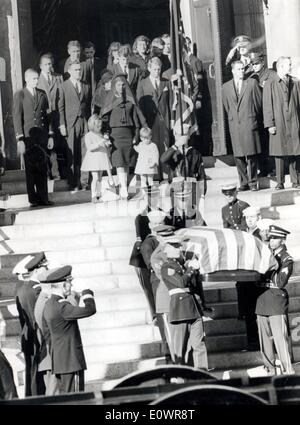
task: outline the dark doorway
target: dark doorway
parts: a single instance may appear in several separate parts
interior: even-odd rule
[[[80,42],[91,41],[95,43],[98,57],[106,58],[108,45],[113,41],[132,44],[137,35],[144,34],[151,39],[169,31],[169,0],[43,0],[31,0],[34,47],[38,55],[51,50],[58,61],[67,56],[67,51],[66,47],[69,40],[79,40]]]

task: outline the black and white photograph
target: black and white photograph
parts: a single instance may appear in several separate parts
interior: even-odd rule
[[[102,420],[113,423],[186,422],[199,420],[202,406],[283,406],[300,404],[300,0],[0,0],[0,407],[14,405],[102,405]]]

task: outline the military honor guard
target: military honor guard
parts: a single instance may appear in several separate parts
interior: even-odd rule
[[[226,199],[227,203],[222,209],[222,213],[223,227],[238,230],[242,230],[247,231],[247,226],[245,218],[243,214],[243,210],[250,206],[248,203],[240,200],[237,197],[237,184],[230,184],[222,187],[222,192]]]
[[[238,304],[238,310],[241,318],[244,318],[246,327],[247,341],[247,351],[255,351],[259,350],[259,341],[257,324],[255,311],[256,307],[257,298],[261,295],[262,291],[261,286],[253,282],[238,282],[237,286]],[[245,217],[247,228],[247,232],[261,240],[260,230],[257,224],[260,219],[260,208],[256,207],[248,207],[243,210],[243,216]]]
[[[291,354],[289,350],[289,335],[288,312],[289,297],[286,286],[293,271],[293,258],[288,254],[285,242],[287,236],[290,232],[275,225],[270,225],[268,233],[269,246],[278,263],[278,268],[267,273],[264,280],[265,286],[263,293],[258,297],[256,307],[257,320],[259,335],[260,347],[265,368],[270,374],[274,374],[276,369],[276,353],[281,364],[281,372],[284,374],[293,374],[294,372],[291,362]]]
[[[235,37],[233,41],[233,46],[227,56],[226,60],[225,65],[230,65],[237,60],[242,62],[245,70],[245,75],[248,76],[251,74],[252,70],[250,57],[252,45],[252,41],[250,37],[246,35],[240,35]]]
[[[23,89],[16,92],[14,97],[13,116],[14,129],[17,141],[17,150],[20,155],[24,156],[24,161],[28,198],[31,208],[40,205],[46,206],[54,204],[48,198],[47,175],[47,147],[53,146],[53,130],[51,121],[48,114],[49,105],[46,93],[38,88],[37,89],[39,74],[33,69],[26,69],[24,76],[26,85]]]
[[[40,283],[38,277],[38,273],[43,272],[47,267],[47,260],[43,251],[34,255],[29,255],[24,258],[17,264],[13,270],[13,274],[17,275],[25,281],[17,290],[16,299],[16,304],[19,315],[19,319],[21,327],[21,349],[24,355],[25,365],[25,395],[27,396],[44,394],[45,389],[42,377],[38,372],[38,363],[37,358],[40,347],[36,332],[36,323],[34,314],[34,310],[37,299],[41,290]]]
[[[72,266],[64,266],[49,270],[40,277],[41,283],[50,283],[52,292],[51,297],[45,304],[43,316],[43,333],[48,336],[47,343],[50,347],[52,370],[52,374],[55,374],[58,385],[58,393],[60,394],[78,391],[84,391],[84,370],[87,369],[78,322],[78,319],[89,317],[96,313],[96,307],[93,292],[86,288],[81,291],[81,299],[84,304],[83,307],[73,305],[65,298],[71,294],[72,284]]]
[[[190,354],[192,354],[193,359],[192,363],[195,368],[204,369],[208,369],[207,351],[205,341],[205,335],[202,317],[203,315],[196,288],[193,287],[192,282],[193,268],[189,267],[188,270],[185,266],[185,260],[181,253],[181,245],[179,239],[175,238],[168,241],[164,250],[168,260],[162,264],[161,271],[161,276],[168,289],[170,297],[170,306],[169,317],[171,333],[171,341],[173,348],[174,358],[175,364],[190,364]]]

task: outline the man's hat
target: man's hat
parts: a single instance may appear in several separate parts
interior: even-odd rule
[[[260,219],[257,223],[257,227],[261,230],[266,231],[264,230],[269,230],[270,226],[274,225],[274,220],[267,218],[263,218],[265,219]]]
[[[251,52],[249,55],[250,60],[252,64],[255,64],[260,63],[264,61],[264,56],[262,52]]]
[[[246,208],[242,211],[244,216],[246,217],[249,216],[255,216],[260,214],[260,208],[258,207],[250,206]]]
[[[233,183],[226,185],[222,186],[222,188],[221,189],[223,194],[230,194],[234,193],[237,189],[237,185],[234,183]]]
[[[46,258],[44,251],[33,255],[29,255],[22,259],[14,268],[12,272],[14,274],[26,274],[41,266],[44,262]]]
[[[46,271],[40,275],[39,274],[39,279],[40,283],[47,283],[45,284],[63,282],[67,280],[71,275],[72,271],[72,266],[68,265],[64,266],[51,269]]]
[[[269,228],[268,235],[268,239],[286,239],[286,236],[291,233],[290,232],[280,227],[275,225],[271,225]]]
[[[235,38],[233,42],[234,46],[234,47],[238,45],[238,44],[241,45],[246,45],[250,43],[251,43],[251,38],[248,36],[244,35],[240,35],[236,37]]]
[[[172,226],[161,224],[159,225],[154,227],[153,229],[157,234],[158,235],[164,237],[168,237],[174,235],[174,230],[176,229]]]

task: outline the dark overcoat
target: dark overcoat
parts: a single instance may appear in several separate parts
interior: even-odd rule
[[[222,91],[223,103],[225,109],[228,117],[229,127],[234,157],[242,157],[261,153],[261,146],[259,132],[259,117],[261,113],[262,105],[262,95],[260,87],[258,83],[255,79],[249,78],[243,81],[240,95],[238,98],[235,88],[233,79],[223,85]]]
[[[49,335],[50,330],[50,340],[46,342],[49,343],[52,363],[52,373],[57,374],[64,374],[76,372],[86,369],[86,365],[80,332],[77,319],[88,317],[96,313],[96,308],[92,290],[83,290],[82,297],[85,307],[74,306],[67,300],[57,295],[52,295],[50,299],[46,302],[43,315],[43,331],[44,335]]]
[[[148,125],[151,129],[153,142],[157,144],[160,156],[169,146],[171,111],[171,103],[170,82],[164,79],[161,79],[159,89],[157,93],[151,82],[150,77],[140,80],[137,89],[137,98],[140,107],[144,115]]]
[[[263,104],[264,124],[265,128],[276,126],[276,135],[270,135],[269,142],[269,154],[272,156],[285,156],[300,155],[300,128],[299,119],[300,97],[300,81],[289,77],[289,89],[285,83],[278,75],[265,83],[263,94]]]

